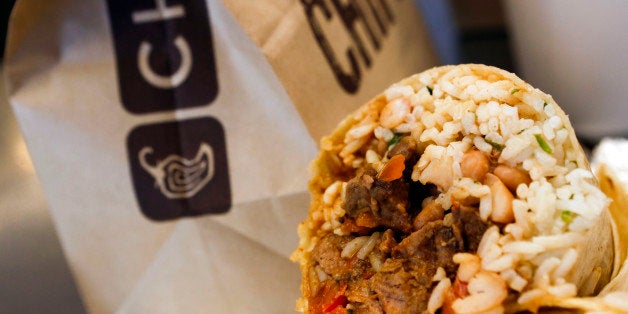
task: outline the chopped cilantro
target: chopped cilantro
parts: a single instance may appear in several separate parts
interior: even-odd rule
[[[431,96],[432,94],[433,96],[433,88],[429,87],[431,86],[426,86],[426,88]]]
[[[572,222],[574,217],[574,215],[571,211],[567,210],[563,210],[561,213],[561,218],[564,222],[568,224]]]
[[[505,147],[504,145],[497,143],[491,141],[485,138],[485,142],[489,144],[495,149],[500,151],[504,149]]]
[[[544,102],[543,106],[544,110],[547,105],[548,105],[547,102]]]
[[[548,144],[542,137],[541,134],[536,134],[534,135],[537,141],[537,142],[544,151],[549,154],[552,154],[552,149]]]
[[[400,133],[395,133],[393,137],[387,144],[389,147],[399,142],[402,136]]]
[[[571,200],[573,200],[575,195],[575,194],[572,193],[569,198]]]
[[[509,93],[512,95],[513,95],[521,90],[519,89],[514,89]]]

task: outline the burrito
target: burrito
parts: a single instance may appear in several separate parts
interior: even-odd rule
[[[609,200],[599,188],[568,118],[551,97],[509,72],[485,65],[468,64],[432,68],[394,84],[341,122],[332,134],[321,139],[319,156],[311,163],[311,203],[307,217],[298,227],[300,242],[291,258],[300,264],[302,274],[301,297],[297,302],[297,310],[306,313],[491,313],[537,311],[545,305],[559,304],[556,300],[596,295],[618,270],[614,255],[613,222],[608,210]]]

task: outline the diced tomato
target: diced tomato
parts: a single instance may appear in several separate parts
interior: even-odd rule
[[[468,287],[468,283],[462,281],[457,278],[456,279],[453,285],[453,291],[456,297],[459,298],[463,298],[469,295],[467,287]]]
[[[467,287],[468,287],[468,283],[460,280],[457,277],[452,287],[448,289],[445,295],[444,301],[443,305],[441,309],[441,314],[456,314],[452,307],[455,300],[463,298],[469,295]]]
[[[441,308],[441,314],[455,314],[455,312],[453,309],[453,303],[457,298],[454,293],[452,288],[449,288],[446,293],[443,304]]]
[[[338,295],[333,301],[332,303],[327,306],[324,310],[325,313],[330,313],[334,312],[335,314],[335,310],[339,307],[343,308],[344,310],[344,306],[348,303],[348,298],[344,295]]]
[[[317,295],[310,299],[309,304],[309,311],[312,313],[317,313],[346,314],[346,310],[344,307],[349,302],[345,295],[347,284],[346,282],[337,282],[333,280],[327,280],[318,292]]]
[[[459,210],[460,205],[458,201],[454,199],[453,195],[451,198],[451,200],[452,208],[456,210]]]
[[[342,225],[341,224],[341,228],[344,232],[351,233],[357,233],[361,235],[364,235],[369,234],[372,229],[372,228],[357,225],[356,221],[354,219],[347,217],[345,217],[345,219]]]
[[[399,154],[392,157],[383,167],[377,176],[378,179],[383,181],[388,182],[398,179],[402,177],[405,166],[405,157]]]

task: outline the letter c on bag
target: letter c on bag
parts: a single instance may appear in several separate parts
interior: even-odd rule
[[[154,72],[149,63],[149,56],[153,47],[148,41],[143,41],[140,45],[138,56],[138,66],[141,74],[146,81],[157,88],[167,89],[176,88],[184,82],[190,73],[192,66],[192,57],[191,50],[186,40],[181,36],[177,36],[174,41],[174,45],[178,50],[181,56],[181,62],[176,72],[168,76],[160,75]]]

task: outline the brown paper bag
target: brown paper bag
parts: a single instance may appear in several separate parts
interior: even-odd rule
[[[299,294],[299,270],[287,258],[298,242],[295,227],[306,216],[309,199],[306,193],[307,165],[316,153],[316,139],[333,129],[334,124],[389,83],[436,63],[421,22],[411,0],[324,0],[124,1],[66,0],[54,1],[19,0],[14,10],[6,53],[6,76],[11,101],[45,192],[64,250],[88,310],[95,313],[290,313]]]

